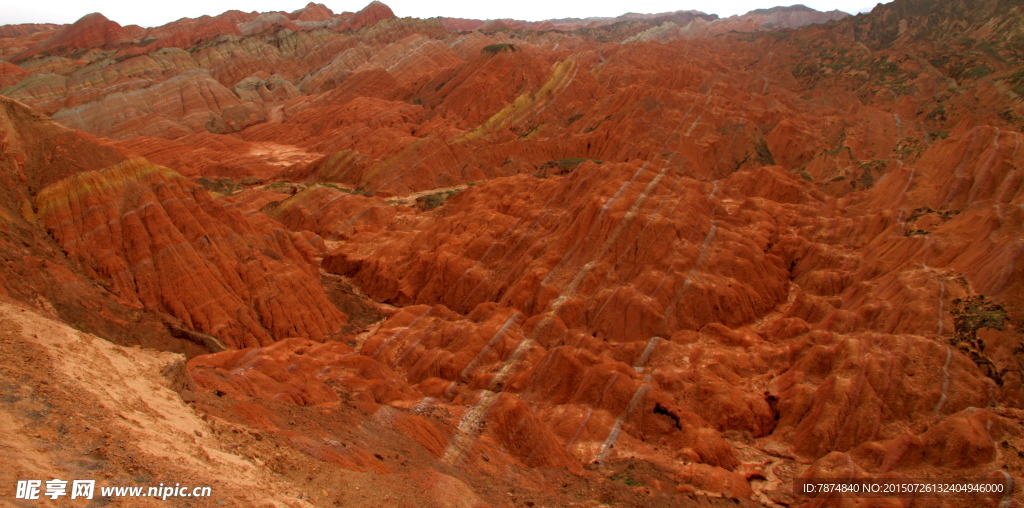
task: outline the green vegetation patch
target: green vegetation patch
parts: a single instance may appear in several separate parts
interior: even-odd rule
[[[755,150],[757,154],[758,160],[762,165],[766,166],[775,165],[776,162],[769,148],[765,139],[761,139],[755,143]]]
[[[929,214],[936,214],[940,220],[940,224],[944,224],[954,216],[959,214],[960,210],[952,210],[938,211],[934,210],[929,207],[920,207],[913,210],[906,220],[906,224],[913,225],[919,219]],[[928,235],[932,231],[910,227],[903,235],[908,237],[922,235]]]
[[[545,163],[545,167],[557,167],[565,169],[571,169],[589,160],[593,160],[595,163],[600,164],[604,161],[594,159],[582,158],[563,158]]]
[[[592,161],[597,164],[603,164],[603,160],[584,158],[564,158],[546,162],[538,167],[538,172],[533,175],[539,178],[546,178],[550,176],[558,176],[570,173],[580,165],[587,161]]]
[[[333,183],[332,183],[323,182],[318,184],[318,185],[335,189],[340,191],[349,193],[353,193],[354,191],[350,189],[342,187]]]
[[[460,192],[459,190],[448,190],[418,197],[416,200],[415,206],[422,211],[428,211],[439,207],[446,203],[449,199]]]
[[[513,44],[509,43],[500,43],[496,44],[493,44],[486,46],[482,49],[482,53],[494,55],[501,52],[505,51],[510,52],[515,52],[520,50],[520,48]]]
[[[230,196],[247,188],[262,184],[264,181],[256,177],[248,177],[239,181],[234,180],[230,178],[211,179],[206,177],[201,177],[195,181],[209,191]]]
[[[1013,111],[1008,109],[1003,111],[998,114],[998,117],[1005,121],[1009,123],[1016,123],[1022,119]]]
[[[993,73],[995,69],[993,69],[987,65],[982,64],[974,67],[964,73],[963,76],[968,79],[978,79],[989,75]]]
[[[1010,85],[1012,91],[1024,99],[1024,70],[1020,70],[1002,79],[1002,80]]]
[[[873,173],[881,173],[887,165],[887,160],[875,160],[867,161],[860,164],[861,173],[858,178],[852,181],[854,187],[861,190],[870,188],[874,185],[875,181]]]
[[[1000,371],[996,366],[985,354],[986,343],[976,335],[979,329],[989,328],[1002,331],[1009,320],[1004,307],[991,301],[983,295],[976,295],[967,298],[954,300],[951,312],[955,329],[951,344],[971,359],[985,375],[1001,386],[1007,369]]]
[[[302,183],[280,182],[273,182],[262,187],[263,190],[270,191],[281,192],[290,189],[294,189],[295,193],[305,190],[311,187],[325,187],[351,194],[357,194],[367,196],[372,196],[373,192],[362,187],[355,189],[346,188],[334,183],[328,182],[308,182]]]
[[[620,481],[626,485],[632,487],[636,487],[643,486],[643,483],[639,480],[635,478],[634,473],[635,466],[631,464],[609,478],[614,481]]]
[[[938,211],[934,210],[929,207],[920,207],[913,210],[905,222],[911,223],[926,215],[933,213],[937,214],[939,216],[943,223],[949,220],[954,216],[959,214],[961,210],[950,210]]]
[[[894,150],[901,160],[913,160],[919,157],[923,151],[923,147],[919,139],[912,137],[908,137],[900,140]]]

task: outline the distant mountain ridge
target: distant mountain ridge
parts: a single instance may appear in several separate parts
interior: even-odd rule
[[[654,13],[640,13],[628,12],[616,17],[556,18],[537,21],[524,21],[511,18],[482,19],[442,17],[446,24],[461,29],[471,25],[474,29],[497,22],[505,23],[509,27],[544,30],[549,29],[567,30],[612,24],[624,21],[649,21],[686,16],[707,21],[754,16],[778,16],[799,13],[805,17],[804,23],[819,23],[849,15],[837,10],[826,12],[818,11],[800,4],[795,5],[756,9],[745,14],[723,18],[715,14],[708,14],[695,10]],[[354,14],[350,12],[336,14],[325,5],[311,2],[303,8],[292,12],[243,13],[249,22],[254,18],[274,19],[269,15],[279,15],[279,19],[295,22],[301,27],[336,26],[340,20],[346,20]],[[19,37],[38,32],[60,29],[68,25],[48,24],[12,24],[0,26],[0,37]],[[377,16],[394,17],[393,11],[382,2],[374,0],[359,13],[381,13]],[[202,18],[183,18],[163,25],[155,26],[149,29],[159,29],[170,25],[197,20]],[[226,13],[212,17],[221,18]]]

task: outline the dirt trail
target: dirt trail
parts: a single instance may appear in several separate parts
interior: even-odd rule
[[[323,154],[314,152],[308,152],[301,148],[291,145],[286,145],[270,142],[259,142],[253,143],[253,147],[249,150],[248,155],[258,157],[270,164],[283,167],[295,164],[309,162],[317,159],[323,156]]]
[[[455,185],[457,186],[442,187],[416,192],[403,196],[394,197],[388,198],[388,202],[395,204],[402,204],[410,206],[415,205],[417,198],[427,195],[454,191],[459,192],[467,188],[469,185]]]

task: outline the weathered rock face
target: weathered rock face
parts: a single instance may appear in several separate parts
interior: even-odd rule
[[[49,318],[63,321],[85,331],[102,335],[109,340],[126,345],[142,345],[193,355],[211,351],[206,347],[172,336],[165,319],[157,313],[124,305],[100,283],[88,277],[78,265],[67,258],[61,248],[40,226],[33,199],[41,189],[67,177],[119,163],[128,157],[123,151],[84,133],[70,130],[11,100],[0,97],[0,219],[0,254],[4,261],[0,265],[0,297],[14,299],[30,306]]]
[[[81,263],[87,274],[106,282],[110,291],[126,304],[167,313],[181,320],[189,328],[222,339],[227,347],[257,346],[290,336],[322,340],[344,323],[344,316],[330,304],[320,286],[310,244],[297,233],[287,233],[268,219],[248,218],[216,201],[201,187],[167,169],[152,165],[143,159],[136,159],[96,172],[81,173],[44,189],[35,199],[40,220],[71,258]]]
[[[239,101],[237,96],[201,70],[182,74],[157,86],[141,91],[110,95],[98,100],[58,111],[53,118],[70,127],[89,130],[106,137],[122,139],[136,135],[162,135],[166,137],[177,138],[196,131],[229,132],[265,120],[264,112],[257,107]],[[122,112],[120,116],[112,118],[106,113],[114,108]]]
[[[772,169],[737,173],[713,186],[651,166],[627,169],[586,162],[569,176],[546,180],[524,177],[501,179],[463,191],[433,217],[378,223],[350,236],[324,259],[324,268],[353,277],[371,297],[399,305],[439,303],[472,317],[486,301],[520,310],[527,329],[506,338],[478,338],[475,352],[437,350],[429,345],[430,332],[386,335],[381,346],[371,336],[362,351],[393,347],[401,365],[425,369],[452,384],[448,391],[485,386],[511,392],[578,381],[530,381],[516,387],[515,376],[535,379],[537,365],[566,343],[598,355],[610,343],[655,350],[654,365],[668,357],[662,373],[652,365],[648,372],[659,381],[644,390],[653,407],[658,389],[674,386],[674,406],[692,411],[718,428],[781,439],[797,453],[813,459],[865,443],[897,438],[904,429],[966,408],[1016,402],[1020,390],[1016,374],[996,374],[1011,366],[993,359],[1014,356],[1007,349],[980,354],[973,345],[959,343],[966,329],[948,311],[976,291],[1004,295],[1019,262],[1007,260],[1015,245],[995,241],[1019,226],[1008,216],[1000,231],[969,227],[975,238],[958,250],[949,236],[958,221],[984,220],[961,213],[930,235],[936,250],[923,249],[919,237],[905,234],[919,218],[851,211],[834,218],[809,218],[807,210],[835,207],[835,200],[816,194],[810,184]],[[338,200],[310,207],[323,217],[336,212],[338,225],[364,220]],[[767,392],[736,387],[737,381],[765,375],[772,379]],[[648,358],[636,350],[626,366],[645,367]],[[679,369],[710,354],[726,373],[707,363]],[[857,198],[885,194],[885,184]],[[730,359],[737,347],[754,356]],[[626,397],[612,413],[629,411]],[[478,366],[494,349],[491,367]],[[317,221],[299,226],[324,230]],[[546,395],[528,400],[552,402]],[[479,367],[482,381],[470,375]]]
[[[29,74],[21,68],[7,62],[0,62],[0,86],[4,87],[16,84],[26,77]]]
[[[152,322],[173,338],[146,344],[172,350],[174,336],[193,345],[180,384],[198,409],[272,443],[245,449],[329,505],[336,472],[385,478],[408,505],[664,505],[714,504],[817,505],[790,488],[797,477],[1011,478],[1019,483],[1024,466],[1024,320],[1024,150],[1019,6],[1003,0],[935,2],[896,0],[855,19],[793,5],[720,20],[694,11],[546,22],[399,19],[378,1],[357,13],[336,14],[318,3],[293,12],[225,13],[150,29],[126,28],[131,44],[98,38],[91,48],[25,53],[70,30],[19,29],[0,41],[0,92],[38,108],[67,126],[118,140],[112,144],[58,125],[6,98],[0,123],[4,188],[0,189],[1,293],[96,333]],[[1017,494],[967,503],[995,506],[1022,501]],[[396,505],[380,495],[367,505]]]
[[[552,314],[571,328],[584,330],[616,342],[670,335],[681,329],[696,329],[716,321],[732,326],[751,321],[786,298],[788,274],[780,259],[765,252],[769,238],[756,239],[714,215],[716,187],[670,173],[670,165],[622,166],[588,163],[579,166],[570,177],[548,180],[525,177],[507,179],[497,186],[464,191],[445,206],[445,219],[421,222],[423,230],[394,232],[384,241],[366,234],[352,238],[324,260],[325,269],[352,276],[371,297],[399,305],[439,302],[463,313],[484,302],[498,302],[522,310],[528,316]]]
[[[241,35],[238,24],[254,18],[256,14],[246,14],[235,11],[229,11],[219,16],[205,16],[195,19],[185,18],[160,27],[149,29],[141,42],[145,53],[168,47],[187,48],[220,36]]]

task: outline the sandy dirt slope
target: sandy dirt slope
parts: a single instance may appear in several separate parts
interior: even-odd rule
[[[297,492],[252,463],[250,459],[232,452],[210,423],[200,418],[171,387],[184,362],[184,356],[152,350],[120,347],[93,335],[85,334],[15,304],[0,301],[0,384],[4,397],[0,410],[0,432],[5,437],[0,445],[0,498],[13,501],[17,480],[97,479],[97,500],[102,486],[144,486],[179,483],[189,486],[211,486],[212,498],[201,500],[177,500],[176,506],[208,506],[225,500],[224,506],[304,507],[311,504],[297,498]],[[168,506],[157,500],[130,498],[111,500],[110,506]],[[24,501],[35,506],[65,506],[72,501],[65,497],[56,500]]]

